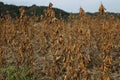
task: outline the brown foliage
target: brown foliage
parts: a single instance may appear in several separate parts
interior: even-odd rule
[[[36,80],[42,79],[59,80],[82,80],[80,79],[89,80],[109,80],[112,78],[119,79],[116,77],[110,76],[110,75],[118,72],[119,75],[119,63],[117,54],[115,54],[118,49],[119,51],[120,45],[120,26],[119,28],[120,23],[120,19],[107,15],[106,18],[98,16],[92,16],[84,15],[85,13],[83,9],[80,10],[80,16],[83,16],[81,17],[72,15],[72,13],[69,17],[69,18],[68,22],[64,21],[65,20],[58,19],[54,21],[54,19],[56,19],[54,10],[52,8],[53,5],[50,2],[49,7],[49,8],[44,11],[45,15],[40,17],[40,21],[38,24],[37,20],[39,19],[37,16],[27,17],[28,20],[26,20],[25,15],[25,11],[22,7],[20,10],[21,14],[20,18],[15,19],[17,20],[12,19],[8,14],[4,19],[0,19],[0,26],[1,24],[0,31],[0,63],[1,67],[3,67],[7,65],[5,64],[10,64],[15,66],[17,68],[21,66],[26,66],[30,68],[29,73],[30,74],[34,76]],[[39,76],[43,76],[40,79]],[[21,21],[21,23],[18,22]]]

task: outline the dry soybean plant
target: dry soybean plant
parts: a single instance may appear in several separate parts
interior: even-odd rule
[[[105,8],[101,3],[101,7],[99,9],[100,14],[99,14],[95,16],[88,15],[81,7],[79,13],[77,16],[71,13],[69,16],[67,21],[66,21],[61,18],[62,19],[57,19],[53,8],[53,4],[51,2],[48,6],[48,8],[44,10],[44,15],[38,16],[34,15],[30,17],[25,14],[26,12],[24,7],[20,7],[20,16],[15,19],[13,19],[10,15],[8,11],[4,18],[0,18],[0,58],[0,79],[7,80],[24,80],[22,79],[31,80],[113,80],[119,80],[120,78],[119,76],[120,72],[119,52],[120,48],[120,26],[119,28],[120,23],[120,19],[113,16],[104,12]],[[104,14],[105,16],[100,16]]]

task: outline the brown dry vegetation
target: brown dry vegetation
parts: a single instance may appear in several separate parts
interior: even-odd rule
[[[120,80],[120,25],[120,19],[113,17],[115,16],[105,14],[96,16],[91,16],[85,15],[85,11],[83,16],[79,15],[79,16],[70,15],[68,21],[64,21],[63,19],[56,19],[55,14],[50,5],[48,9],[44,11],[46,12],[44,16],[36,16],[28,17],[28,16],[24,14],[24,10],[21,10],[21,16],[20,18],[12,19],[9,14],[5,15],[5,17],[4,18],[0,18],[0,80]]]

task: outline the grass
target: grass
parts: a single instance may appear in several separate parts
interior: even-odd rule
[[[28,71],[30,71],[28,67],[20,66],[22,67],[17,68],[16,66],[9,64],[7,65],[3,68],[0,69],[1,79],[2,80],[34,80],[35,79],[34,76],[30,75],[30,72]],[[3,79],[3,77],[4,77],[4,78]]]

